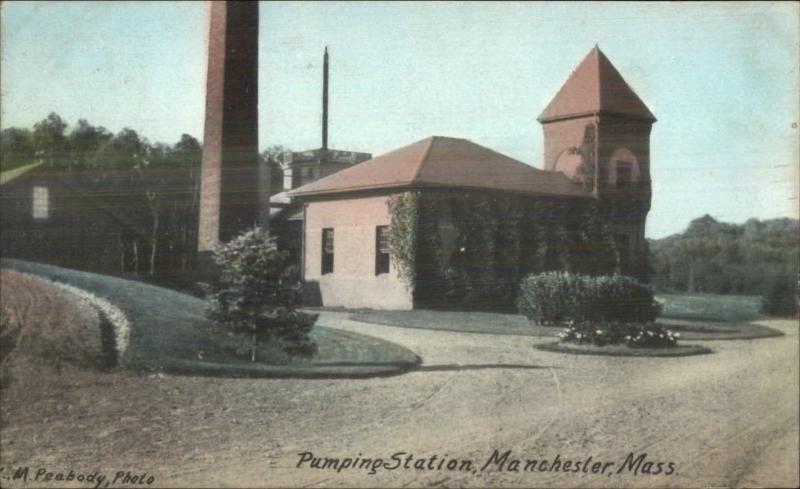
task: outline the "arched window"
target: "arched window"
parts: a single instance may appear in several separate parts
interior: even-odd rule
[[[568,178],[579,178],[584,175],[580,174],[583,169],[583,156],[574,148],[564,149],[557,159],[554,168],[555,171],[564,173]]]
[[[620,190],[624,190],[629,189],[633,187],[633,183],[632,164],[628,162],[622,161],[616,161],[616,188]]]
[[[635,187],[640,177],[640,170],[637,158],[631,151],[626,148],[619,148],[613,152],[609,161],[613,169],[613,182],[616,189],[624,191]]]

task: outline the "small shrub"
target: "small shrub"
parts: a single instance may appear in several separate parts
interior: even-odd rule
[[[615,344],[625,344],[629,347],[636,348],[666,348],[676,346],[680,334],[671,331],[658,324],[601,323],[596,325],[584,323],[580,325],[573,325],[566,328],[559,334],[559,338],[563,342],[601,346]]]
[[[762,298],[762,312],[770,316],[780,316],[784,317],[793,316],[798,313],[798,293],[797,284],[793,284],[793,280],[789,277],[784,277],[772,281],[767,292]]]
[[[521,282],[518,303],[519,311],[531,320],[543,325],[595,323],[611,322],[628,323],[649,323],[654,321],[660,312],[660,306],[655,300],[650,288],[630,277],[622,276],[606,276],[596,277],[557,272],[526,276]]]
[[[308,336],[318,316],[305,314],[294,310],[300,298],[301,288],[296,267],[289,266],[287,253],[278,250],[275,238],[257,227],[216,248],[213,259],[221,268],[218,279],[207,287],[207,297],[210,303],[207,315],[225,335],[223,344],[238,354],[250,349],[250,361],[255,361],[259,344],[279,349],[287,354],[305,356],[313,354],[317,347]]]

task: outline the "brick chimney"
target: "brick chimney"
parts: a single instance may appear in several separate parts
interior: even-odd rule
[[[260,208],[268,206],[269,181],[264,188],[264,176],[259,177],[257,89],[258,85],[258,2],[232,1],[211,2],[209,38],[205,123],[203,147],[198,243],[198,252],[211,251],[220,242],[224,242],[246,229],[259,225],[263,227],[269,224]]]

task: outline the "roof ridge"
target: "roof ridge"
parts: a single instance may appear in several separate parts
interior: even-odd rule
[[[373,166],[356,165],[291,191],[290,197],[303,199],[315,196],[374,191],[406,191],[415,189],[440,187],[488,191],[584,198],[592,197],[582,187],[571,182],[566,176],[541,170],[529,164],[465,138],[455,138],[440,136],[432,136],[377,157]]]
[[[594,51],[595,51],[596,63],[597,75],[596,73],[597,83],[597,89],[598,91],[597,96],[598,106],[598,110],[602,110],[604,106],[603,87],[603,80],[601,62],[604,55],[600,50],[597,44],[595,44]]]
[[[419,161],[411,178],[410,182],[415,182],[420,174],[422,168],[430,153],[433,143],[437,136],[430,136],[428,145]]]
[[[0,172],[0,185],[8,183],[23,175],[36,168],[37,168],[45,163],[43,161],[39,161],[11,169]]]

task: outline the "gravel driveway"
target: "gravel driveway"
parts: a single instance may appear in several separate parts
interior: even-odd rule
[[[223,379],[178,376],[80,373],[65,379],[66,388],[34,393],[7,388],[3,393],[3,467],[48,466],[48,470],[127,471],[152,474],[159,486],[270,486],[425,487],[429,486],[622,487],[796,486],[798,482],[798,341],[796,321],[765,322],[787,336],[754,340],[714,342],[714,354],[677,358],[626,358],[565,355],[534,350],[531,345],[547,339],[406,329],[360,323],[346,319],[346,314],[325,312],[320,321],[324,325],[377,336],[410,348],[425,359],[420,369],[401,376],[363,380]],[[310,460],[297,469],[303,451],[308,458],[346,459],[385,459],[374,473],[358,468],[312,468]],[[511,450],[503,464],[497,457],[482,471],[496,449],[499,456]],[[401,467],[394,470],[392,455],[401,452]],[[415,470],[414,463],[422,457],[427,468]],[[446,470],[450,460],[465,470]]]

